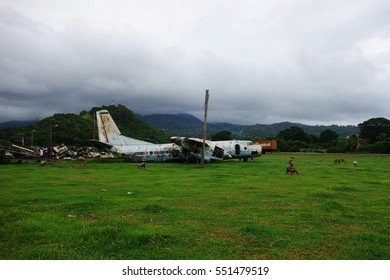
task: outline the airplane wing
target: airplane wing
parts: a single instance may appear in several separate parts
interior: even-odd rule
[[[182,146],[186,144],[196,145],[201,144],[203,145],[203,139],[197,138],[182,137],[178,136],[174,136],[170,138],[171,142],[172,142],[178,145]],[[208,146],[208,142],[206,139],[206,146]]]
[[[203,139],[197,138],[187,138],[187,140],[188,142],[193,144],[194,145],[203,145]],[[206,139],[205,146],[209,146],[208,142]]]
[[[176,137],[171,137],[171,141],[182,147],[184,149],[188,151],[196,157],[199,158],[202,151],[203,145],[203,139],[198,138]],[[205,145],[206,156],[214,160],[221,160],[225,158],[229,158],[229,154],[227,154],[223,148],[219,147],[211,142],[206,140]]]
[[[113,146],[107,143],[105,143],[95,139],[91,139],[90,141],[89,139],[89,143],[94,147],[102,149],[111,149]]]
[[[205,145],[207,147],[211,150],[212,150],[212,159],[219,160],[221,160],[225,158],[231,158],[231,155],[225,151],[225,149],[219,146],[218,145],[206,140]],[[188,141],[193,143],[197,145],[201,144],[202,146],[203,144],[203,139],[197,138],[188,138]]]

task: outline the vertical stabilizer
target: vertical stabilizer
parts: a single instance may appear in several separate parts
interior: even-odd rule
[[[113,145],[121,145],[120,139],[119,137],[121,133],[120,132],[114,121],[111,116],[107,110],[96,111],[99,141],[105,143]]]
[[[97,122],[99,141],[114,146],[142,145],[151,143],[147,142],[128,137],[122,136],[120,131],[114,121],[110,114],[107,110],[101,110],[96,112]]]

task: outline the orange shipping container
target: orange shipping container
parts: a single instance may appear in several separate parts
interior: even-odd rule
[[[262,147],[263,153],[267,152],[276,151],[277,149],[277,140],[273,139],[271,140],[263,139],[261,140],[255,140],[254,143],[256,144],[260,144]]]

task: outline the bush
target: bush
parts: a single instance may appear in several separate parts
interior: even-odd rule
[[[358,152],[367,153],[379,153],[390,154],[390,141],[382,141],[384,142],[380,142],[373,144],[367,144],[363,146],[362,146],[357,150]]]
[[[6,154],[5,150],[0,150],[0,164],[9,164],[11,160],[11,157],[7,155]]]

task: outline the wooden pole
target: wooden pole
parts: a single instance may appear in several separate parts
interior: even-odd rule
[[[206,134],[207,124],[207,115],[208,105],[209,95],[209,91],[207,88],[205,96],[205,100],[204,111],[205,109],[204,116],[204,120],[203,133],[203,137],[202,154],[201,164],[203,167],[204,163],[204,159],[206,142],[206,138],[207,132]]]

